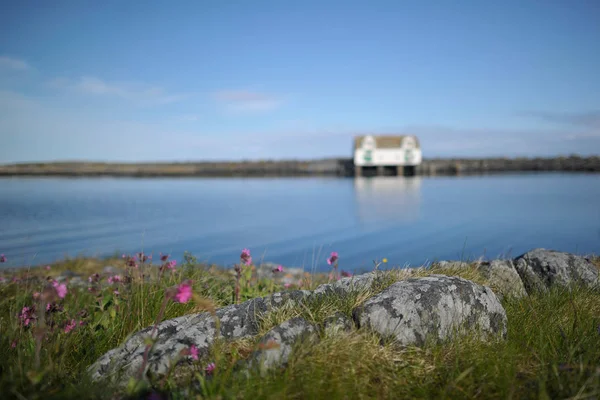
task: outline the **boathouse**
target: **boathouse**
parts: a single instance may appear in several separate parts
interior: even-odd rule
[[[354,137],[354,164],[355,176],[392,175],[414,175],[416,166],[421,164],[422,158],[421,150],[418,139],[412,135],[384,136],[367,135]]]

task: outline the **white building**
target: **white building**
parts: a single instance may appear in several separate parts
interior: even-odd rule
[[[357,174],[361,175],[363,167],[394,167],[398,168],[403,167],[414,167],[422,163],[422,155],[418,140],[415,136],[410,135],[400,136],[377,136],[367,135],[363,136],[355,137],[354,144],[354,163]]]

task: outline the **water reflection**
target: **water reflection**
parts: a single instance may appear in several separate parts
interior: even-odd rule
[[[354,179],[354,195],[358,219],[362,226],[374,223],[382,224],[415,221],[419,217],[421,198],[421,177],[379,176],[377,177],[358,177]]]

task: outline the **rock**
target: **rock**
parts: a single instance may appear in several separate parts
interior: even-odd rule
[[[509,297],[520,298],[527,295],[524,285],[511,260],[493,260],[490,262],[481,262],[478,267],[479,270],[488,281],[490,286],[494,292],[502,301],[504,297]]]
[[[313,295],[325,295],[334,293],[339,294],[345,294],[353,291],[357,291],[369,289],[376,281],[379,277],[383,275],[381,272],[373,271],[365,274],[342,278],[334,282],[320,285],[314,290]]]
[[[353,330],[354,326],[354,322],[344,314],[340,312],[336,312],[335,314],[325,319],[323,325],[325,332],[331,334],[335,334],[341,332],[349,332]]]
[[[183,316],[160,323],[153,337],[156,341],[155,345],[148,357],[148,362],[141,376],[145,377],[149,374],[157,376],[165,373],[180,351],[195,345],[199,350],[199,355],[204,356],[208,353],[209,349],[215,338],[215,321],[209,313],[203,313]],[[146,346],[145,342],[152,332],[154,327],[149,327],[134,334],[119,347],[111,350],[98,359],[88,370],[93,380],[107,379],[108,378],[118,384],[125,384],[129,377],[137,377],[143,365],[143,358]]]
[[[206,356],[217,335],[215,320],[209,313],[200,313],[181,317],[161,322],[157,327],[157,331],[153,336],[156,340],[154,347],[149,355],[144,375],[162,376],[167,372],[173,359],[177,357],[180,351],[193,345],[198,348],[200,357]],[[229,340],[250,337],[258,334],[258,315],[281,306],[289,302],[294,303],[302,301],[310,295],[309,291],[298,291],[278,293],[262,298],[253,299],[238,305],[231,305],[217,310],[216,315],[220,322],[219,336]],[[116,382],[125,383],[130,376],[136,376],[142,365],[146,345],[145,341],[153,331],[153,327],[148,327],[133,335],[118,348],[111,350],[94,363],[89,369],[93,380],[98,380],[108,377],[116,378]]]
[[[124,272],[122,269],[111,266],[109,265],[104,267],[102,273],[105,275],[114,275],[123,274]]]
[[[260,339],[259,344],[260,349],[253,353],[250,360],[250,367],[258,367],[262,374],[270,369],[278,367],[284,367],[287,363],[294,347],[299,341],[308,339],[312,337],[316,334],[316,328],[301,317],[296,317],[284,322],[269,331]]]
[[[80,274],[69,270],[65,270],[61,272],[60,277],[69,278],[78,277],[82,276]]]
[[[526,253],[518,257],[514,260],[515,267],[523,283],[525,288],[529,294],[539,291],[544,291],[551,287],[556,285],[564,287],[568,287],[575,284],[580,284],[590,287],[598,286],[599,282],[599,271],[589,260],[583,257],[567,253],[538,248]]]
[[[495,294],[489,288],[461,278],[442,275],[434,275],[423,278],[413,278],[395,283],[353,310],[353,316],[356,326],[370,328],[384,337],[393,337],[402,345],[422,345],[430,338],[439,341],[448,339],[455,330],[471,330],[478,327],[483,338],[489,334],[505,336],[507,327],[506,313]]]
[[[468,266],[469,264],[465,262],[457,261],[449,261],[443,260],[433,264],[436,266],[442,268],[463,268]]]
[[[77,276],[77,277],[70,278],[68,282],[69,286],[74,287],[86,287],[87,285],[87,281],[85,281],[80,277]]]

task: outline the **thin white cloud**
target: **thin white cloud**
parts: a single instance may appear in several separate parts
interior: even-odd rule
[[[569,125],[588,128],[600,129],[600,110],[590,110],[592,111],[576,112],[550,112],[530,111],[519,113],[522,115],[527,117],[534,118],[541,121],[564,125]]]
[[[574,134],[568,135],[563,138],[566,140],[573,141],[578,140],[599,139],[600,139],[600,132],[596,133],[576,134]]]
[[[225,90],[214,93],[214,97],[218,103],[225,107],[226,110],[236,112],[267,112],[277,109],[283,103],[280,99],[274,96],[262,93],[241,90],[235,91],[229,91]]]
[[[176,94],[168,93],[162,88],[155,86],[139,83],[110,83],[95,77],[85,76],[78,79],[72,80],[65,78],[56,78],[48,82],[48,85],[55,88],[63,88],[73,90],[85,94],[102,97],[115,97],[138,103],[151,104],[167,104],[177,102],[182,100],[189,96],[185,94]]]
[[[7,69],[23,71],[32,69],[32,67],[25,61],[21,59],[8,56],[0,56],[0,68]]]

